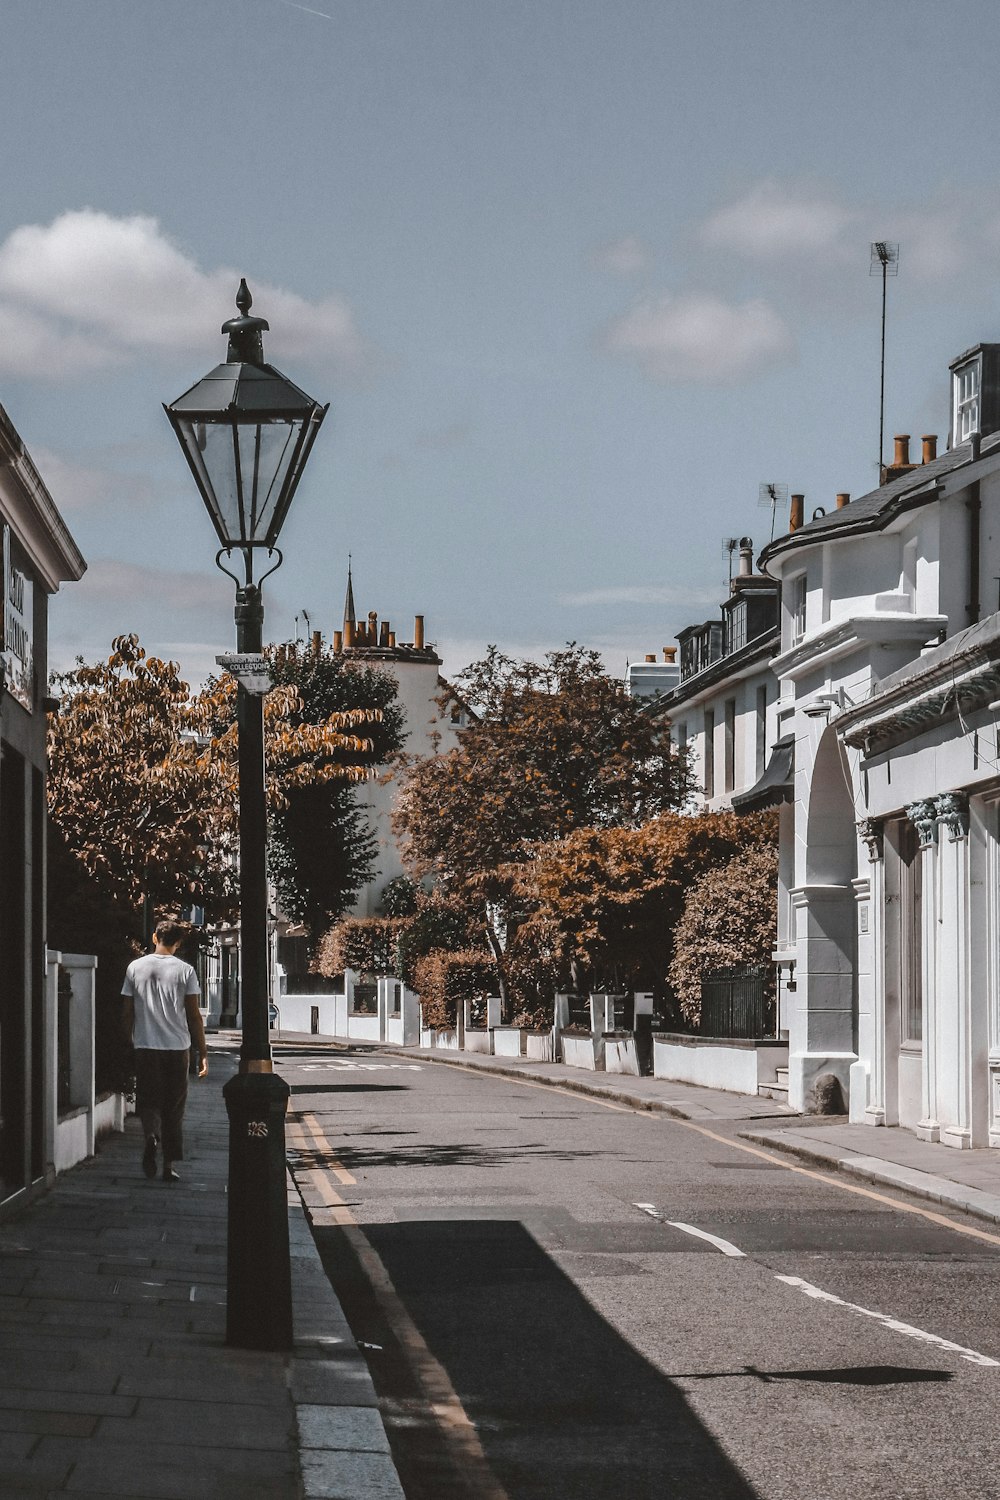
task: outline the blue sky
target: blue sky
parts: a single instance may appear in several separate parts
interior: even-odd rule
[[[87,577],[52,601],[53,660],[103,654],[113,633],[133,629],[197,678],[231,642],[231,593],[212,565],[214,538],[160,409],[223,356],[220,328],[244,273],[271,328],[267,357],[331,408],[282,538],[287,563],[267,587],[268,633],[284,639],[304,609],[326,634],[340,622],[347,554],[353,553],[358,607],[390,617],[405,637],[418,611],[454,672],[490,641],[531,654],[577,639],[602,650],[614,671],[712,612],[726,582],[725,536],[766,538],[771,519],[756,503],[761,480],[805,491],[807,510],[873,486],[877,463],[879,287],[867,274],[871,238],[900,240],[900,277],[890,285],[886,431],[947,433],[947,361],[978,338],[999,339],[1000,187],[995,8],[984,3],[670,3],[659,0],[21,0],[6,0],[0,77],[5,192],[0,196],[0,393],[91,565]]]

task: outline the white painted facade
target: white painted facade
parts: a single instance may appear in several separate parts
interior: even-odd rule
[[[439,753],[445,753],[457,744],[460,730],[468,721],[468,713],[456,699],[445,696],[443,708],[438,700],[448,693],[448,684],[439,676],[440,660],[430,649],[423,652],[423,658],[383,651],[367,653],[362,646],[350,654],[393,677],[397,684],[397,698],[405,713],[404,755],[421,759]],[[384,770],[356,789],[357,800],[365,809],[377,843],[377,875],[361,892],[351,914],[358,916],[375,915],[385,884],[405,872],[398,843],[392,829],[392,815],[398,791],[395,775]]]
[[[763,566],[782,586],[781,648],[772,665],[779,684],[776,733],[794,738],[794,801],[783,820],[777,956],[783,972],[789,1040],[789,1103],[808,1109],[817,1077],[833,1073],[841,1082],[852,1120],[901,1125],[955,1147],[1000,1143],[1000,771],[996,703],[1000,696],[1000,615],[995,613],[1000,570],[1000,422],[938,459],[926,448],[924,464],[898,472],[873,493],[772,543],[762,555]]]

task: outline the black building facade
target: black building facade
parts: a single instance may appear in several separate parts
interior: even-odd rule
[[[48,599],[63,582],[78,581],[86,567],[83,559],[7,413],[0,406],[0,533],[2,537],[3,606],[0,676],[0,1208],[8,1207],[45,1179],[52,1149],[47,1137],[47,1102],[55,1086],[53,1045],[46,1008],[45,791]]]

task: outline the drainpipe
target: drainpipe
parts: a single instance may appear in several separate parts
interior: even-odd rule
[[[981,544],[981,505],[979,480],[972,483],[970,496],[965,502],[968,515],[969,598],[967,606],[967,622],[970,626],[980,620],[980,566]]]

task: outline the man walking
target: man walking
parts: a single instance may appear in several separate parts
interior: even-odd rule
[[[187,1094],[190,1046],[193,1041],[199,1055],[198,1078],[208,1075],[206,1039],[199,1004],[200,991],[195,970],[175,955],[187,932],[180,922],[161,920],[154,931],[154,951],[130,963],[121,992],[126,1001],[126,1022],[134,1044],[137,1091],[137,1108],[146,1138],[141,1166],[149,1179],[157,1174],[157,1151],[162,1142],[164,1181],[175,1183],[180,1180],[173,1163],[183,1159],[182,1123]]]

